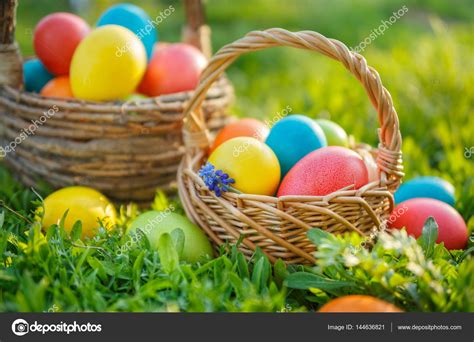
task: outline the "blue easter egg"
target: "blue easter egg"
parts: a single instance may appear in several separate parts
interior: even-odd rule
[[[39,93],[46,83],[55,77],[45,68],[45,67],[40,60],[35,58],[27,61],[23,64],[23,81],[26,91]]]
[[[396,204],[400,203],[407,200],[415,198],[430,198],[439,200],[453,206],[455,202],[454,193],[455,190],[452,184],[438,177],[428,176],[417,177],[402,184],[398,190],[394,194]]]
[[[144,45],[147,55],[148,61],[151,57],[154,45],[157,41],[158,32],[155,27],[155,24],[144,10],[139,7],[132,4],[125,3],[112,6],[102,14],[97,23],[97,27],[107,25],[113,24],[125,27],[134,32]],[[124,50],[126,47],[122,47]]]
[[[327,146],[327,141],[324,133],[320,126],[313,120],[303,115],[292,115],[284,118],[279,121],[272,127],[268,136],[265,142],[275,153],[279,161],[281,167],[282,177],[302,158],[311,152],[319,148]]]

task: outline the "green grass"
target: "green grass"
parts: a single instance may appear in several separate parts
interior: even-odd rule
[[[471,233],[474,229],[474,157],[464,158],[465,149],[474,146],[474,21],[474,6],[470,0],[444,1],[439,0],[387,1],[332,1],[208,0],[208,20],[212,26],[214,50],[251,30],[278,27],[294,30],[315,30],[354,47],[404,4],[410,10],[362,53],[378,72],[393,98],[398,113],[403,140],[404,165],[407,179],[420,175],[437,175],[449,181],[456,187],[456,208],[468,224]],[[264,257],[258,255],[248,264],[231,247],[218,258],[199,265],[181,264],[165,270],[156,253],[137,248],[111,266],[109,256],[122,238],[120,234],[104,235],[92,243],[104,250],[79,247],[58,228],[44,237],[37,226],[25,222],[19,215],[31,220],[38,196],[14,181],[6,170],[0,165],[0,200],[18,214],[4,209],[0,233],[1,268],[0,275],[0,310],[44,311],[55,305],[62,310],[100,310],[273,311],[290,307],[294,310],[313,310],[329,298],[348,292],[304,290],[282,280],[301,268],[269,267]],[[326,117],[339,123],[358,140],[376,145],[377,116],[360,85],[341,65],[317,54],[288,48],[277,48],[245,55],[229,68],[228,73],[236,88],[237,100],[232,110],[235,115],[269,119],[289,105],[295,113],[302,113],[312,117]],[[365,272],[381,284],[366,288],[358,287],[358,293],[369,293],[393,301],[406,310],[474,310],[459,292],[460,288],[472,289],[472,258],[466,257],[462,263],[456,256],[440,252],[440,257],[427,256],[445,275],[435,280],[445,289],[439,297],[423,297],[430,291],[422,288],[424,282],[403,269],[400,274],[417,288],[422,300],[417,302],[409,298],[409,290],[383,287],[383,277]],[[22,0],[18,12],[17,37],[24,55],[32,55],[32,29],[41,17],[53,11],[68,10],[67,1]],[[139,2],[153,17],[171,4],[178,10],[158,27],[162,41],[175,41],[179,39],[183,16],[181,1],[162,1],[159,7],[156,0]],[[338,272],[321,266],[304,272],[340,281],[352,275],[340,259]],[[81,14],[92,24],[112,1],[100,0]],[[122,226],[134,215],[133,206],[124,211]],[[36,189],[43,197],[51,191],[42,184]],[[332,241],[331,249],[343,248],[345,241]],[[400,265],[384,259],[392,269],[398,269]],[[359,256],[370,265],[371,255]],[[461,280],[457,284],[449,274],[459,276]],[[331,260],[330,254],[319,256]]]
[[[318,248],[316,255],[318,261],[316,266],[303,272],[293,272],[286,277],[285,283],[289,288],[307,290],[313,293],[305,299],[317,305],[327,302],[329,298],[338,297],[350,294],[359,294],[374,295],[395,304],[406,311],[433,311],[437,312],[474,311],[474,263],[469,251],[448,252],[442,244],[435,244],[438,234],[438,226],[432,218],[426,222],[422,236],[417,240],[408,236],[405,231],[396,231],[389,234],[385,232],[380,233],[377,240],[369,252],[366,248],[357,248],[364,240],[357,233],[336,236],[318,229],[314,229],[308,232],[308,237]]]

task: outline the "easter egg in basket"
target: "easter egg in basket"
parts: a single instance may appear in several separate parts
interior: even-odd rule
[[[37,25],[34,32],[33,42],[36,55],[50,72],[56,75],[64,75],[69,74],[71,61],[76,48],[83,39],[90,31],[89,25],[81,18],[73,14],[69,13],[58,12],[49,15],[43,18]]]
[[[177,43],[163,46],[155,50],[147,68],[146,72],[138,88],[139,92],[149,96],[156,96],[193,90],[198,85],[200,74],[207,64],[206,58],[198,49],[191,45],[184,43]]]
[[[368,181],[370,182],[379,181],[380,179],[379,171],[375,157],[366,149],[357,149],[358,154],[361,156],[367,168],[368,174]]]
[[[98,101],[120,99],[124,98],[135,90],[146,69],[146,53],[143,44],[130,30],[118,25],[107,25],[95,29],[79,44],[73,57],[70,74],[71,86],[74,96],[78,98]]]
[[[102,14],[97,23],[97,27],[113,24],[114,25],[119,25],[125,27],[134,33],[142,42],[145,48],[147,54],[147,58],[150,59],[152,55],[153,47],[157,40],[157,35],[158,33],[154,24],[146,12],[141,8],[135,5],[125,3],[123,4],[118,4],[111,7]]]
[[[128,95],[124,98],[124,101],[137,101],[147,99],[148,97],[144,95],[137,93],[133,93]]]
[[[270,196],[275,194],[280,180],[280,168],[278,160],[273,151],[265,144],[255,138],[247,137],[237,137],[224,142],[213,151],[208,160],[217,170],[221,170],[235,180],[233,187],[244,193]]]
[[[74,98],[70,85],[70,80],[68,76],[58,76],[47,83],[43,88],[40,93],[43,96],[51,97],[70,98]]]
[[[220,145],[224,142],[233,138],[238,137],[245,137],[243,136],[252,137],[261,141],[265,141],[266,137],[268,136],[269,130],[265,124],[259,120],[251,118],[244,118],[228,124],[218,133],[210,150],[210,154]]]
[[[39,59],[34,58],[26,61],[23,65],[23,80],[26,91],[35,92],[40,92],[44,85],[50,81],[54,76],[47,70]]]
[[[278,196],[296,195],[319,196],[324,196],[345,187],[352,185],[357,189],[368,183],[368,172],[365,163],[358,153],[346,148],[337,146],[330,146],[321,148],[309,154],[302,159],[290,170],[281,183],[278,192]]]
[[[348,135],[342,127],[336,123],[332,121],[324,119],[317,119],[316,122],[322,129],[325,135],[327,142],[327,146],[337,146],[348,147],[349,145]]]
[[[275,152],[280,164],[283,177],[298,161],[309,153],[317,149],[328,145],[323,131],[315,121],[303,115],[292,115],[284,118],[279,121],[272,127],[268,136],[265,142]]]

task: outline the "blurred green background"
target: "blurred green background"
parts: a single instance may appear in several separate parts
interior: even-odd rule
[[[472,230],[474,223],[474,157],[466,153],[474,144],[474,0],[385,0],[334,1],[320,0],[208,0],[206,4],[207,20],[211,27],[214,51],[253,30],[278,27],[294,30],[313,30],[342,41],[350,47],[355,47],[394,12],[405,6],[409,11],[373,41],[362,53],[379,73],[387,89],[391,92],[399,116],[402,134],[406,179],[419,175],[434,175],[441,176],[455,185],[458,199],[456,206]],[[376,129],[377,125],[376,114],[360,85],[340,64],[314,53],[287,48],[278,48],[247,55],[241,58],[227,71],[236,88],[237,100],[233,109],[234,115],[270,118],[287,106],[292,107],[294,113],[303,113],[313,117],[326,117],[339,123],[358,140],[375,145],[377,141]],[[20,0],[16,35],[24,55],[32,55],[32,33],[36,24],[43,16],[56,11],[76,12],[93,25],[101,12],[116,1]],[[177,10],[158,26],[161,41],[179,41],[184,19],[182,1],[129,1],[144,8],[152,18],[172,4]]]

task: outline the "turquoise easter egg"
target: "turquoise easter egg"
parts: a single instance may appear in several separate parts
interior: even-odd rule
[[[439,200],[453,206],[455,202],[454,194],[455,190],[452,184],[438,177],[428,176],[424,176],[422,177],[417,177],[402,184],[399,189],[395,193],[395,200],[396,204],[400,203],[407,200],[415,198],[430,198]]]
[[[157,40],[158,33],[156,29],[155,24],[145,11],[136,5],[125,3],[113,6],[108,9],[102,14],[97,23],[97,27],[111,24],[125,27],[134,33],[142,42],[146,50],[148,60],[151,58],[153,47]],[[126,50],[126,45],[121,49]]]
[[[327,146],[326,138],[322,129],[315,121],[303,115],[292,115],[284,118],[279,121],[272,127],[268,136],[265,142],[275,153],[279,161],[282,175],[283,176],[300,160],[309,153],[319,148]]]
[[[23,66],[23,80],[26,91],[39,93],[46,83],[50,81],[54,77],[45,67],[40,60],[35,58],[36,59],[31,59],[25,62]]]

